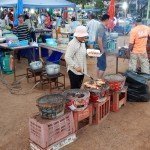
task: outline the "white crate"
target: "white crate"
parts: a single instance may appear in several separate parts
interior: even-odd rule
[[[72,134],[63,139],[53,144],[45,149],[42,148],[30,140],[30,149],[33,150],[58,150],[69,144],[73,142],[77,139],[76,134]]]

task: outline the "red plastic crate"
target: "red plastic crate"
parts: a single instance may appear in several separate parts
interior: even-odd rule
[[[88,122],[89,123],[86,123],[87,124],[83,126],[89,125],[92,124],[92,105],[88,105],[88,106],[85,110],[81,111],[74,111],[73,113],[75,125],[75,130],[76,132],[80,129],[82,128],[79,128],[79,124],[80,122],[86,120],[84,119],[89,119]],[[83,122],[82,126],[84,124],[84,123]]]
[[[114,112],[120,111],[119,110],[122,106],[126,104],[127,98],[127,87],[124,87],[121,91],[117,92],[112,92],[111,95],[110,110]]]
[[[33,117],[29,118],[29,126],[30,140],[31,140],[41,147],[44,148],[45,148],[58,141],[62,139],[75,132],[75,129],[73,116],[72,112],[68,112],[64,115],[54,120],[42,119],[40,115],[34,115]]]
[[[107,96],[105,101],[103,102],[101,102],[93,103],[93,124],[98,124],[104,120],[108,115],[110,112],[110,96]]]

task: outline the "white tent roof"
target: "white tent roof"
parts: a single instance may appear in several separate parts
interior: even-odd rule
[[[77,6],[73,3],[69,2],[65,0],[23,0],[24,7],[27,8],[55,8],[70,7],[74,7]],[[12,7],[16,6],[16,5],[18,1],[19,0],[0,0],[0,7]]]

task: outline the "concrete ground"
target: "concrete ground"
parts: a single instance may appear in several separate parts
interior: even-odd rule
[[[80,131],[78,135],[78,139],[73,143],[62,149],[67,150],[150,150],[150,103],[130,103],[128,102],[126,106],[122,108],[118,113],[111,112],[110,114],[101,124],[97,125],[90,126]],[[29,150],[29,139],[28,125],[29,117],[38,111],[36,104],[36,99],[40,96],[46,92],[48,92],[48,88],[45,88],[45,90],[41,90],[40,86],[34,89],[30,94],[24,95],[14,95],[10,94],[4,85],[0,81],[0,144],[0,150]],[[116,60],[114,56],[108,56],[108,66],[106,74],[115,73],[116,65]],[[87,62],[91,62],[88,66],[88,72],[94,77],[96,77],[96,68],[95,61],[91,60]],[[21,82],[22,90],[25,91],[29,89],[34,85],[33,80],[30,80],[30,83],[26,83],[26,79]],[[128,67],[128,60],[119,60],[119,71],[125,71]],[[25,71],[26,65],[25,61],[23,59],[22,63],[17,65],[17,73],[22,73]],[[11,74],[10,76],[5,76],[5,79],[10,83],[14,82]],[[66,82],[68,88],[69,86],[68,75],[66,75]],[[66,74],[66,71],[63,67],[62,72]],[[89,80],[86,77],[85,80]]]

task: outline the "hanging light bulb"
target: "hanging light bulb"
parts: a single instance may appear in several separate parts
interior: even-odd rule
[[[31,9],[30,12],[32,14],[36,13],[35,12],[35,9]]]
[[[128,6],[128,3],[127,2],[123,2],[122,8],[125,10],[127,10]]]

